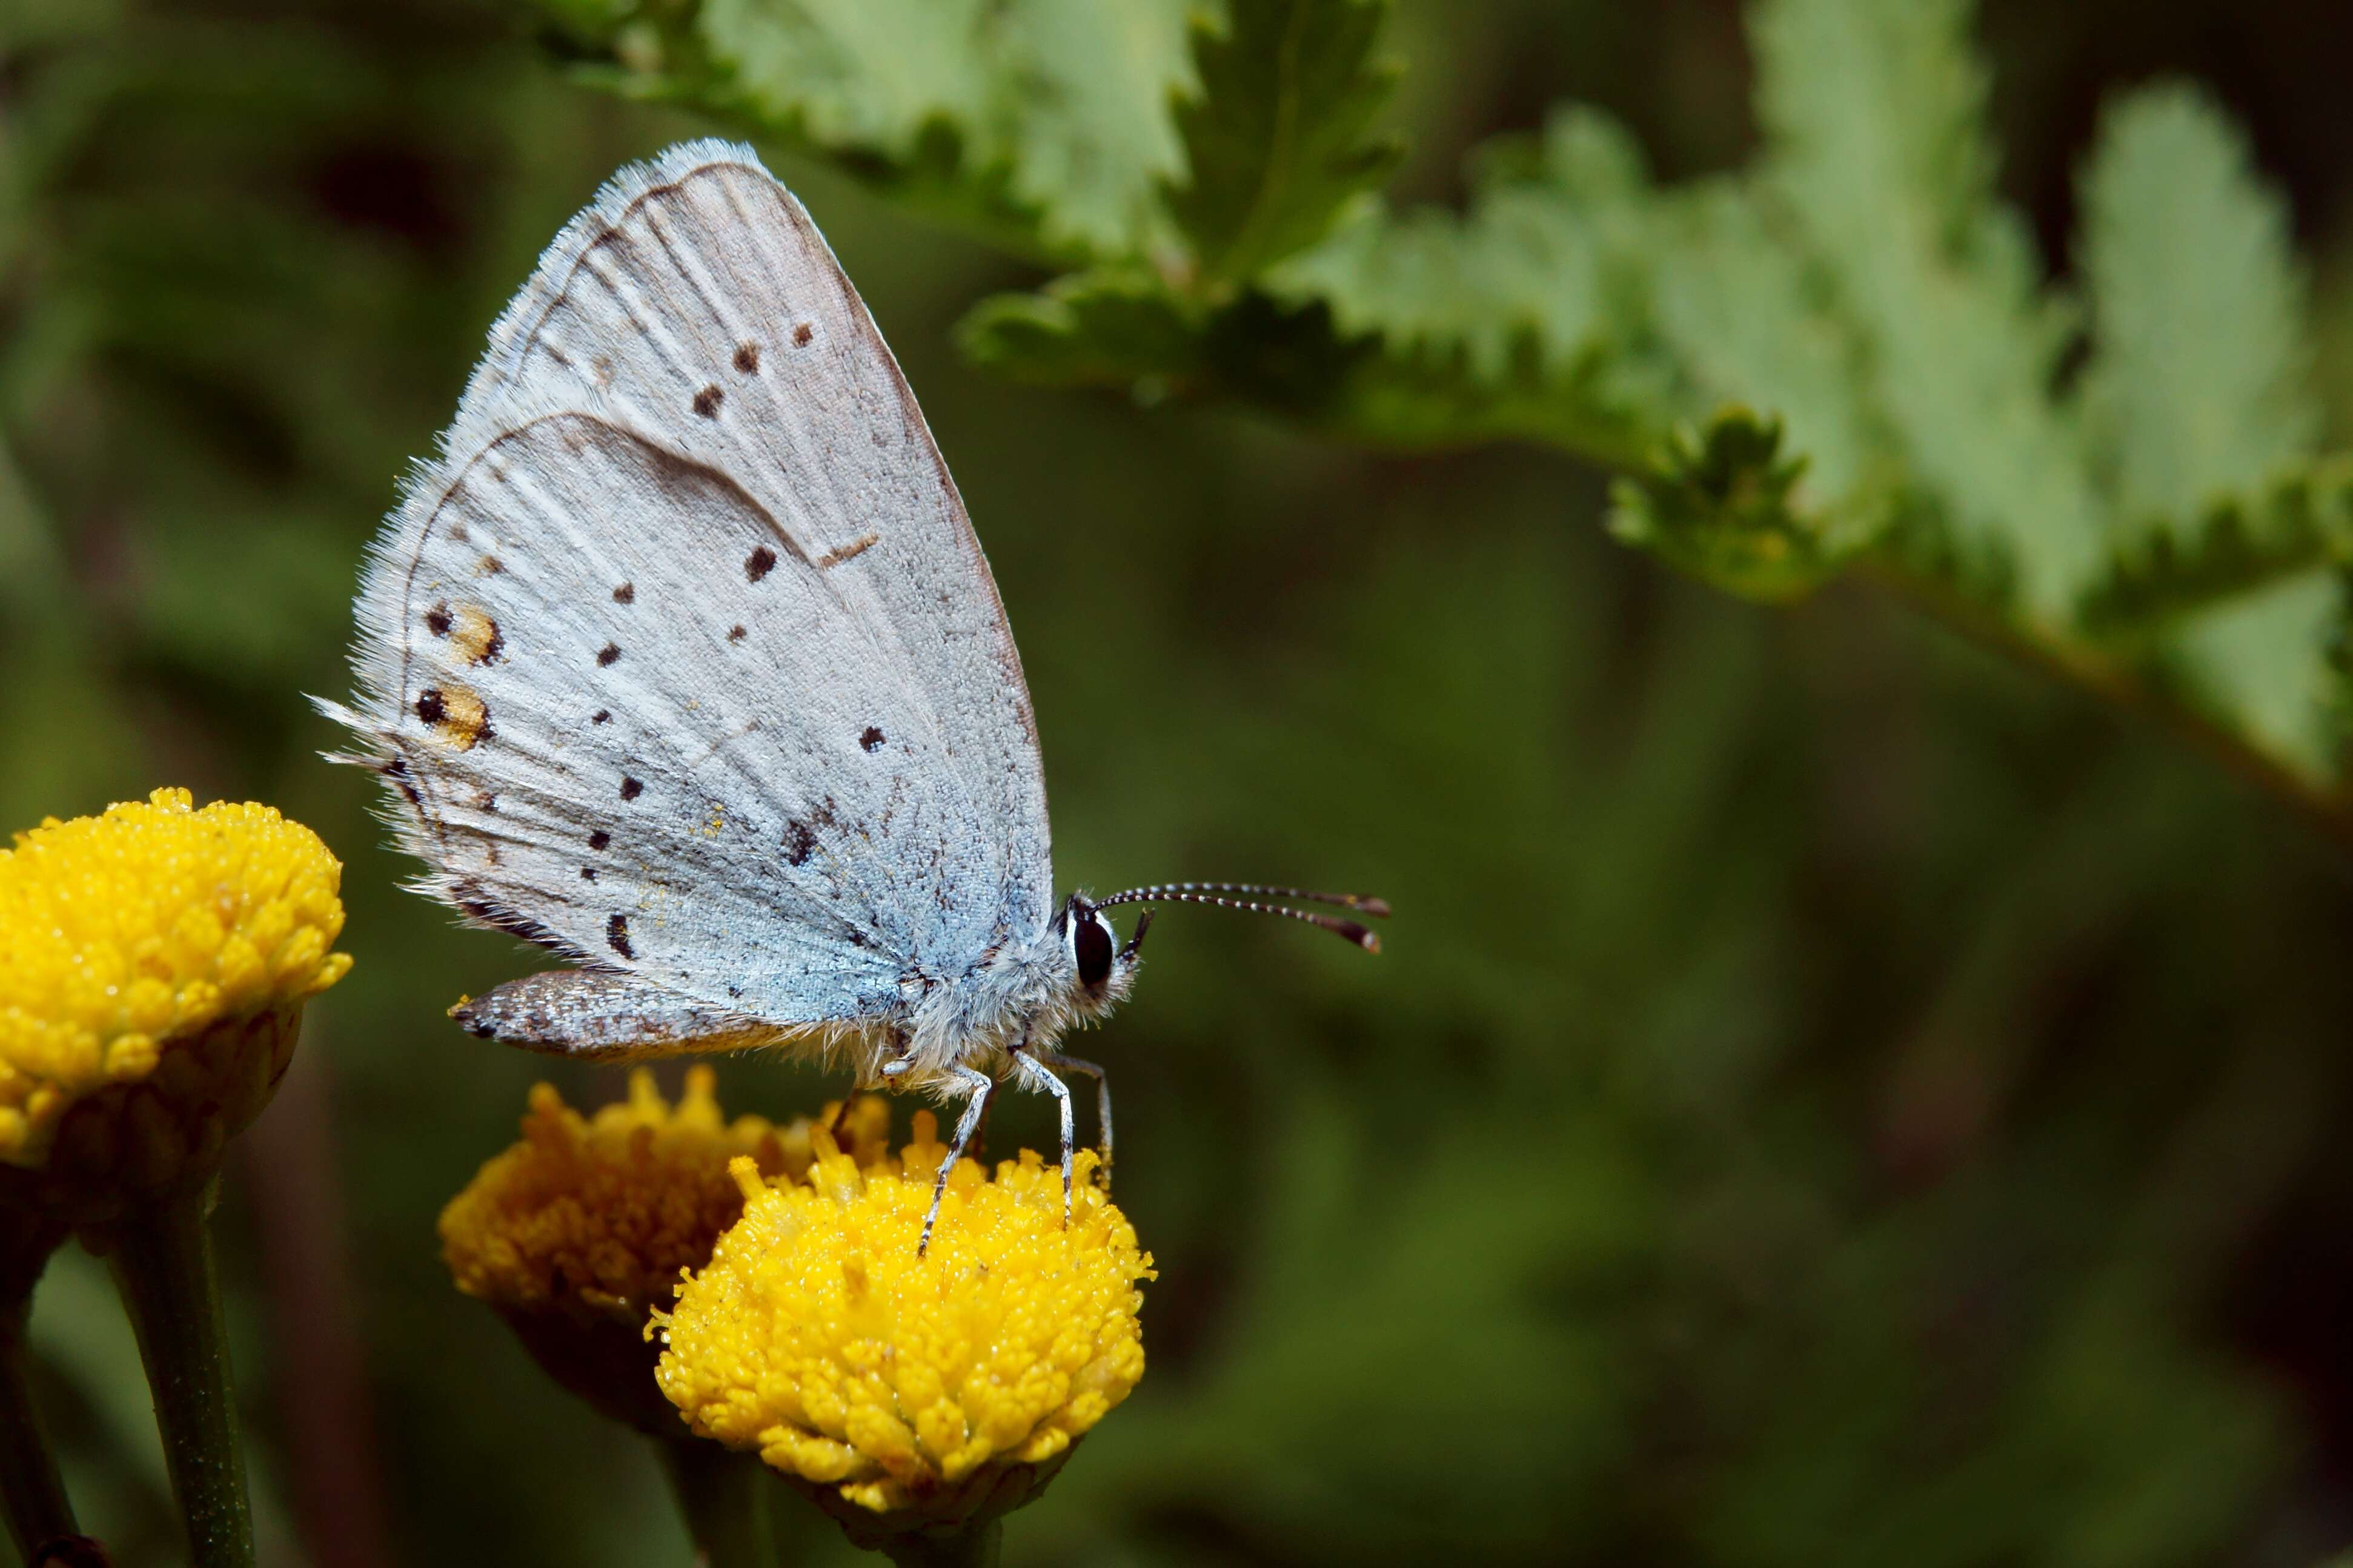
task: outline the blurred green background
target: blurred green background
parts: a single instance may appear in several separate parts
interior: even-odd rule
[[[1600,478],[1561,458],[1510,449],[1393,460],[1311,443],[1251,416],[1010,389],[958,362],[946,331],[972,300],[1039,276],[897,214],[827,171],[782,159],[904,363],[990,552],[1037,699],[1064,885],[1242,876],[1378,889],[1399,910],[1377,962],[1297,930],[1171,910],[1137,998],[1096,1041],[1121,1102],[1121,1198],[1161,1266],[1145,1313],[1151,1374],[1008,1537],[1008,1561],[1060,1564],[1457,1561],[1750,1565],[2310,1563],[2353,1541],[2352,889],[2342,852],[2165,735],[1996,660],[1852,587],[1775,613],[1719,597],[1599,535]],[[317,760],[335,738],[300,694],[341,693],[353,574],[402,467],[445,424],[488,324],[545,241],[614,166],[709,125],[569,85],[519,13],[491,0],[6,1],[0,93],[0,826],[90,811],[164,783],[281,805],[343,857],[353,974],[315,1006],[295,1072],[232,1166],[219,1223],[269,1563],[683,1563],[687,1548],[649,1454],[544,1383],[492,1316],[449,1288],[432,1228],[440,1204],[509,1139],[535,1078],[596,1104],[622,1084],[462,1037],[442,1010],[537,959],[402,890],[364,777]],[[2000,4],[1984,16],[2008,190],[2063,266],[2077,164],[2103,94],[2161,69],[2198,75],[2245,123],[2315,261],[2332,446],[2353,440],[2353,21],[2335,4]],[[1449,200],[1467,146],[1576,95],[1625,117],[1668,176],[1735,164],[1748,143],[1746,57],[1732,5],[1571,3],[1404,6],[1401,193]],[[142,1382],[102,1269],[71,1251],[53,1265],[35,1317],[44,1396],[84,1520],[137,1564],[177,1552]],[[723,1065],[730,1109],[807,1112],[842,1086],[771,1062]],[[849,1561],[832,1525],[794,1510],[790,1562]],[[1052,1139],[1042,1104],[1006,1104],[997,1147]]]

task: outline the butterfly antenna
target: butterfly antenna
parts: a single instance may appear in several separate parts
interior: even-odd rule
[[[1183,894],[1222,894],[1308,901],[1342,907],[1376,918],[1388,918],[1392,911],[1387,900],[1374,896],[1255,884],[1216,882],[1176,882],[1130,889],[1096,901],[1097,905],[1171,899]]]
[[[1381,951],[1377,935],[1356,921],[1249,900],[1228,898],[1203,889],[1213,888],[1275,891],[1241,884],[1165,884],[1125,890],[1091,902],[1098,909],[1130,903],[1192,903],[1289,918],[1331,931],[1371,952]],[[1389,908],[1384,900],[1345,895],[1293,894],[1341,904],[1377,915],[1387,915]]]

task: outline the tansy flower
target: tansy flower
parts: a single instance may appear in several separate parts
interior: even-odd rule
[[[218,803],[196,811],[187,790],[164,789],[97,816],[46,822],[0,852],[0,1173],[7,1200],[47,1207],[78,1224],[102,1223],[132,1201],[209,1176],[226,1140],[259,1111],[289,1062],[303,1002],[341,979],[352,961],[331,949],[343,926],[339,864],[314,834],[263,805]]]
[[[487,1163],[439,1218],[445,1259],[459,1289],[500,1310],[548,1373],[607,1414],[660,1436],[681,1433],[677,1416],[661,1398],[653,1380],[655,1353],[641,1331],[654,1308],[669,1300],[682,1272],[704,1264],[717,1237],[741,1215],[744,1194],[727,1169],[736,1156],[770,1173],[799,1173],[810,1163],[810,1129],[805,1119],[781,1128],[751,1115],[726,1121],[715,1098],[713,1071],[700,1064],[688,1071],[684,1092],[675,1108],[662,1099],[649,1070],[633,1072],[628,1099],[583,1117],[544,1082],[533,1089],[520,1142]],[[888,1109],[870,1099],[852,1109],[851,1137],[879,1142],[887,1131]]]
[[[747,1158],[732,1163],[744,1210],[661,1321],[660,1387],[697,1432],[762,1456],[870,1545],[971,1528],[1031,1499],[1067,1458],[1072,1444],[1133,1390],[1144,1372],[1137,1282],[1153,1275],[1130,1225],[1093,1182],[1081,1181],[1067,1226],[1060,1173],[1029,1151],[989,1175],[967,1159],[952,1174],[936,1231],[925,1254],[916,1248],[944,1148],[932,1114],[921,1111],[900,1158],[834,1152],[826,1139],[806,1175],[769,1183]]]
[[[251,1533],[206,1212],[224,1144],[262,1109],[290,1060],[303,1002],[343,977],[351,959],[331,951],[343,925],[339,864],[313,833],[263,805],[218,803],[196,811],[188,791],[164,789],[92,818],[47,821],[0,852],[0,1320],[18,1329],[45,1260],[69,1229],[109,1256],[150,1377],[168,1472],[195,1562],[251,1562]],[[20,1541],[74,1536],[73,1516],[20,1377],[0,1376],[0,1492]]]

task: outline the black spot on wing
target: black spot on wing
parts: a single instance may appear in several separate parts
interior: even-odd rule
[[[757,583],[766,576],[776,563],[777,556],[774,551],[764,545],[754,549],[745,560],[744,568],[748,582]]]
[[[592,881],[596,881],[598,873],[596,868],[583,866],[579,869],[579,875],[582,879]]]
[[[807,825],[797,821],[789,823],[783,837],[782,845],[786,863],[796,868],[805,865],[816,847],[816,836]]]
[[[607,929],[607,940],[608,947],[625,958],[634,958],[634,950],[629,938],[628,921],[625,915],[615,913],[608,918]]]
[[[633,776],[625,775],[620,784],[619,795],[624,801],[633,801],[642,794],[644,787],[642,782]]]
[[[883,732],[879,727],[869,725],[860,736],[860,745],[869,753],[878,751],[885,742],[885,737]]]
[[[599,829],[592,833],[588,840],[589,847],[594,850],[603,851],[610,845],[611,836],[608,831]]]
[[[415,703],[415,710],[422,721],[428,725],[438,725],[447,718],[447,707],[443,694],[438,688],[428,688],[420,692]]]
[[[733,626],[727,635],[727,640],[731,642],[738,642],[744,639],[747,633],[747,629],[742,623]]]
[[[793,341],[797,346],[806,346],[812,340],[813,331],[810,323],[804,321],[796,326],[793,335]]]
[[[740,344],[734,352],[733,363],[738,372],[748,375],[758,372],[760,362],[760,352],[757,344],[747,341]]]
[[[692,399],[691,407],[697,416],[706,418],[715,418],[723,402],[724,395],[723,389],[714,384],[710,384],[699,391]]]
[[[592,716],[592,724],[601,725],[609,722],[611,716],[609,710],[600,710]]]
[[[608,667],[619,659],[622,651],[616,643],[609,642],[596,654],[596,662],[599,667]]]
[[[634,603],[635,592],[633,584],[625,582],[612,589],[611,598],[617,604],[627,605]]]
[[[447,637],[451,629],[452,616],[448,605],[445,602],[437,604],[426,613],[424,619],[428,630],[436,637]]]

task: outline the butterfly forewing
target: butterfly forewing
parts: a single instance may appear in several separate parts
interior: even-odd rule
[[[451,430],[383,541],[364,596],[363,728],[377,743],[437,889],[473,916],[596,962],[779,1020],[835,1021],[872,1012],[912,973],[950,978],[993,943],[1034,932],[1050,915],[1047,824],[1029,699],[987,564],[911,395],[861,304],[797,203],[743,150],[700,142],[620,179],[560,237],[499,326]]]

